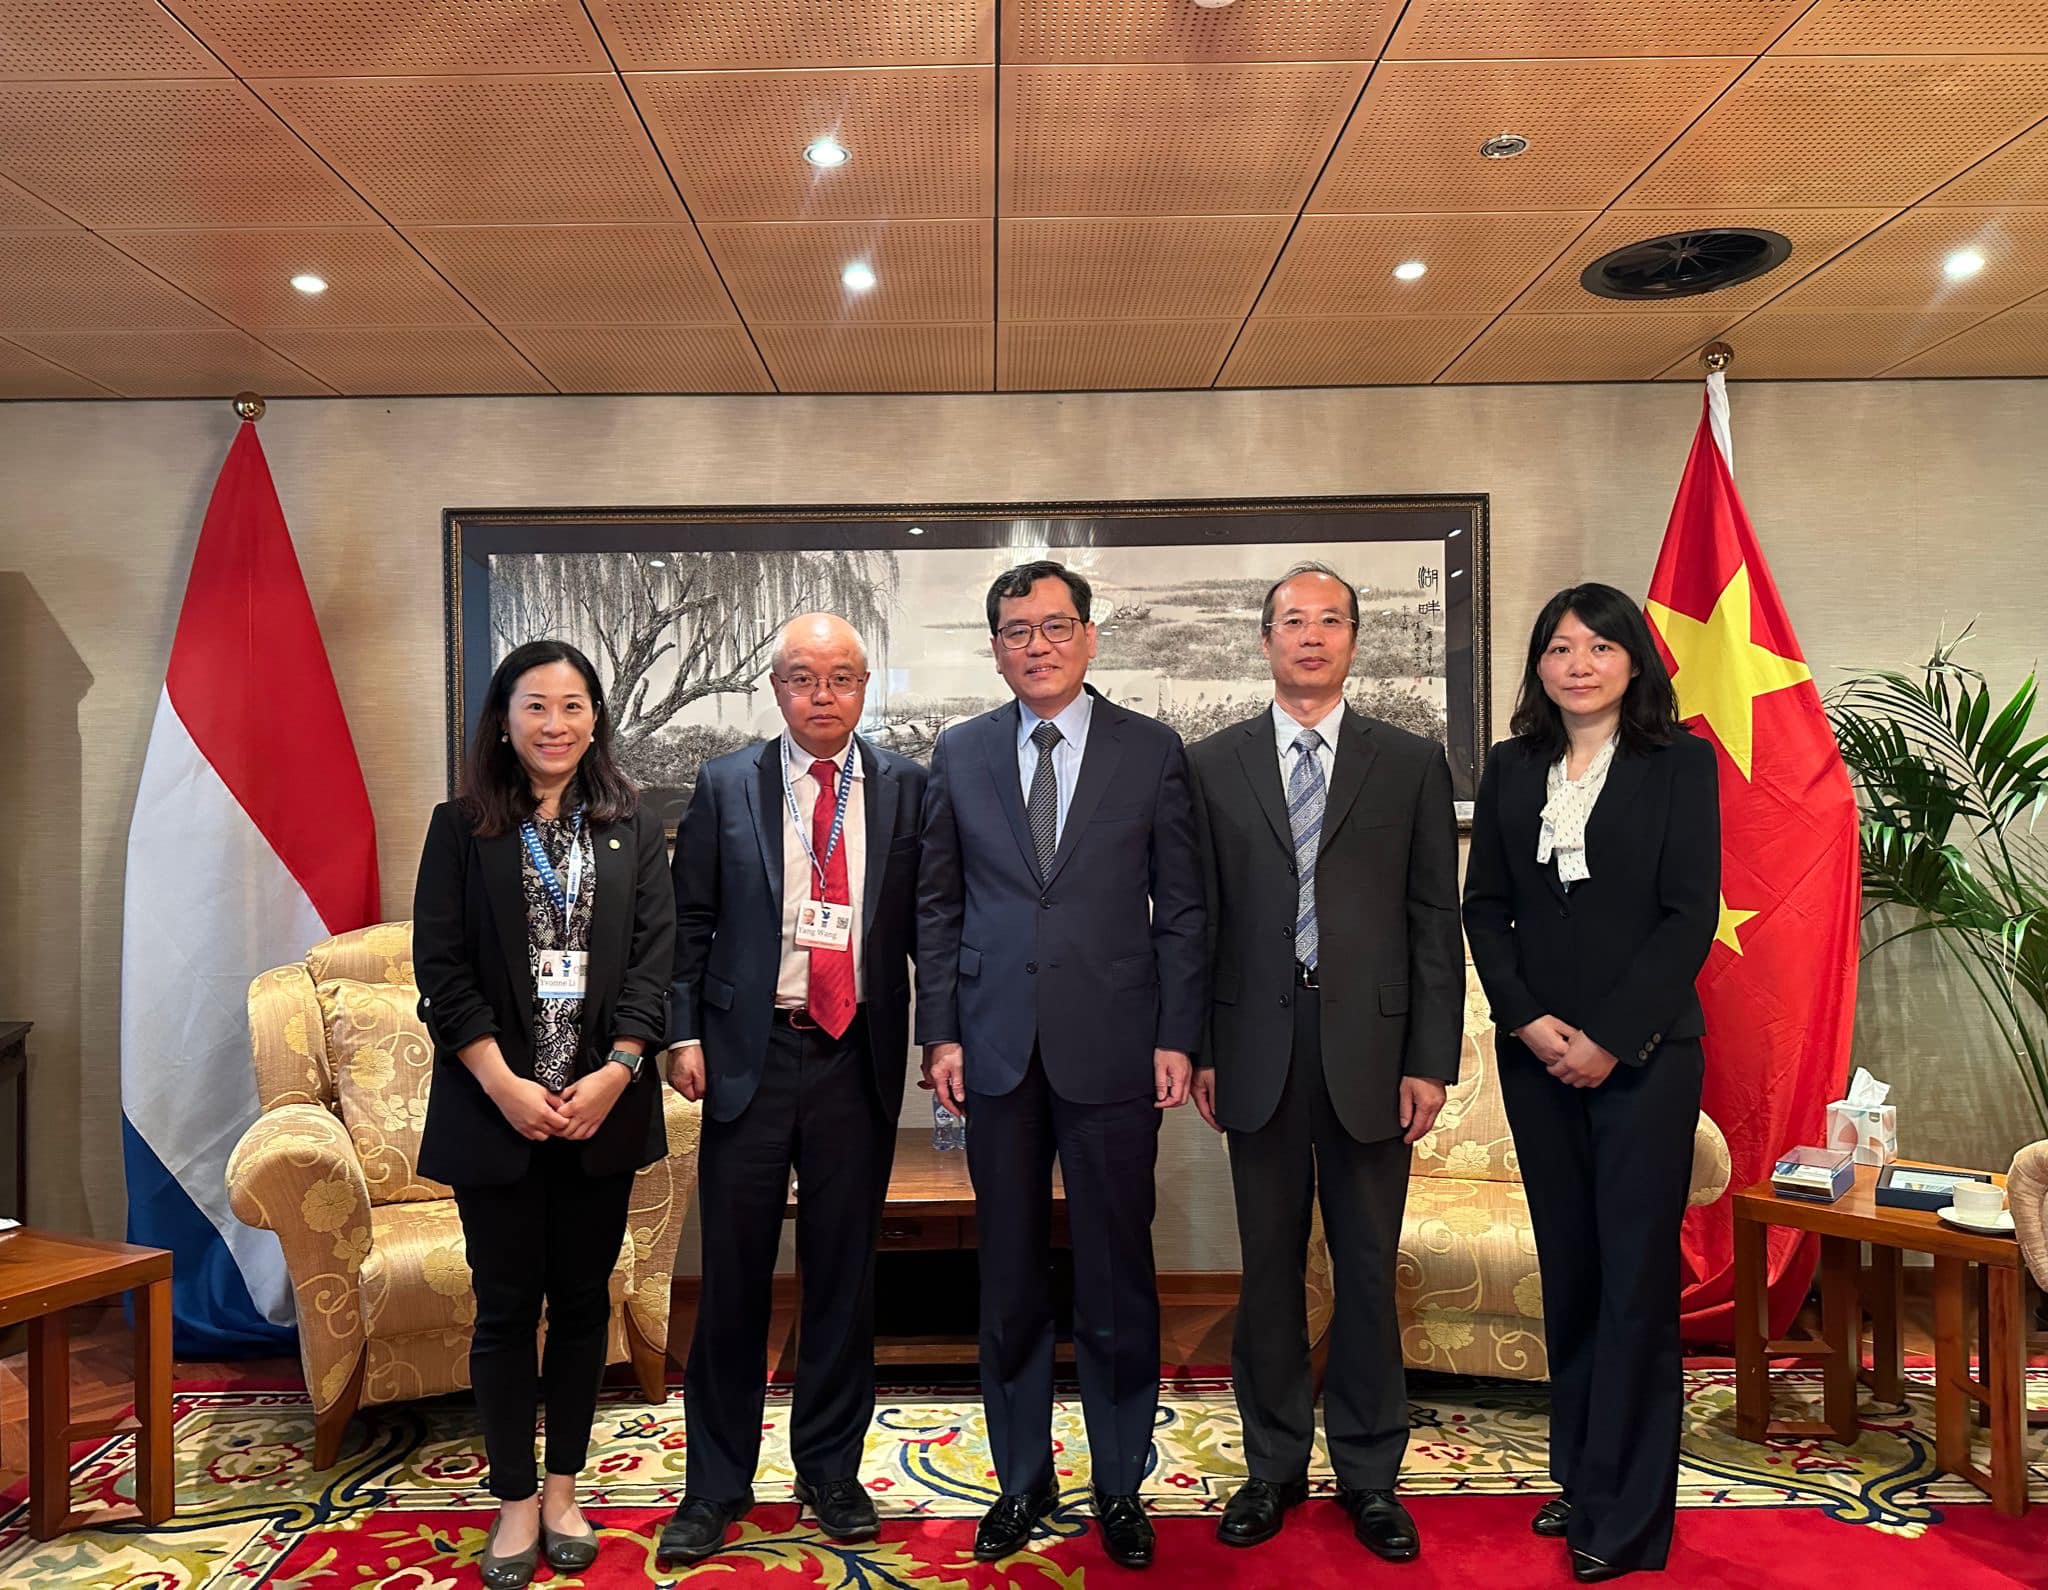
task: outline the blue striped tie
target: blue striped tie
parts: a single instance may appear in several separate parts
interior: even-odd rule
[[[1317,753],[1325,742],[1317,731],[1305,728],[1297,736],[1292,747],[1298,755],[1289,784],[1289,818],[1293,838],[1298,886],[1298,902],[1295,941],[1296,958],[1311,970],[1317,966],[1319,942],[1315,897],[1315,866],[1319,849],[1326,802],[1326,787]]]

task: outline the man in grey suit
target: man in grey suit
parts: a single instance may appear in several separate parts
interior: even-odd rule
[[[1193,1090],[1202,1117],[1228,1136],[1244,1273],[1231,1360],[1249,1477],[1224,1510],[1218,1537],[1244,1547],[1271,1538],[1305,1495],[1315,1404],[1306,1337],[1304,1278],[1312,1196],[1320,1198],[1338,1293],[1326,1390],[1326,1436],[1344,1507],[1362,1544],[1387,1561],[1409,1561],[1420,1552],[1415,1523],[1393,1493],[1409,1430],[1405,1378],[1395,1304],[1395,1276],[1411,1149],[1433,1124],[1460,1066],[1463,990],[1455,827],[1448,770],[1441,746],[1349,709],[1342,694],[1356,649],[1359,612],[1355,589],[1323,565],[1299,565],[1267,592],[1261,639],[1276,684],[1273,707],[1190,748],[1207,893],[1212,1005]]]

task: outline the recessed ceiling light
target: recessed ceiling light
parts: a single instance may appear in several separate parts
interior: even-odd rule
[[[1530,141],[1527,137],[1509,132],[1505,132],[1485,141],[1480,147],[1480,152],[1486,159],[1497,160],[1512,159],[1526,152],[1530,146]]]
[[[658,558],[651,558],[648,563],[649,568],[660,569],[667,567],[664,559]]]
[[[908,534],[914,536],[921,536],[926,533],[923,526],[910,526],[907,530]]]
[[[1943,266],[1944,273],[1950,280],[1961,281],[1974,276],[1984,268],[1986,261],[1981,253],[1973,249],[1963,249],[1948,255]]]
[[[802,152],[806,161],[817,167],[829,169],[844,165],[850,158],[850,153],[834,137],[826,136],[808,145]]]
[[[290,279],[290,285],[299,292],[309,295],[317,295],[327,290],[328,283],[319,276],[311,274],[297,274]]]
[[[1193,0],[1198,7],[1206,9],[1219,9],[1229,6],[1235,0]]]
[[[1419,260],[1410,260],[1395,267],[1392,273],[1396,279],[1406,282],[1420,279],[1428,270],[1426,263]]]
[[[842,282],[848,289],[858,292],[864,292],[874,287],[877,279],[873,270],[865,263],[856,262],[845,267],[842,273]]]

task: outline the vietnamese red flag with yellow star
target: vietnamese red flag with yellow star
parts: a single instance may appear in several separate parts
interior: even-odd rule
[[[1725,391],[1717,372],[1708,393],[1650,587],[1647,614],[1674,677],[1681,718],[1717,746],[1722,840],[1720,924],[1697,984],[1706,1019],[1704,1109],[1729,1140],[1736,1189],[1767,1178],[1778,1154],[1795,1145],[1823,1143],[1826,1104],[1842,1096],[1850,1053],[1859,951],[1860,881],[1859,823],[1854,795],[1823,705],[1736,489],[1724,443]],[[1683,1335],[1691,1342],[1728,1342],[1734,1337],[1733,1212],[1725,1200],[1688,1211],[1682,1239],[1686,1280],[1681,1302]],[[1796,1314],[1812,1276],[1818,1245],[1794,1232],[1769,1230],[1770,1330],[1782,1336]]]

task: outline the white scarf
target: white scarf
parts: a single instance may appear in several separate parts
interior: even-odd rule
[[[1586,825],[1605,784],[1618,741],[1618,734],[1610,738],[1595,755],[1584,773],[1576,781],[1565,776],[1569,750],[1548,769],[1546,784],[1547,799],[1541,817],[1537,854],[1539,864],[1548,863],[1555,854],[1560,880],[1567,886],[1590,878],[1586,854]]]

